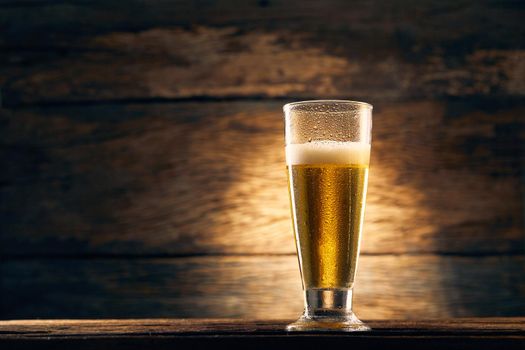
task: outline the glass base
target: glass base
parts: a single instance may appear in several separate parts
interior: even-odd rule
[[[340,331],[344,332],[365,331],[372,329],[358,319],[356,315],[352,312],[352,289],[328,289],[312,288],[305,291],[305,310],[303,315],[295,322],[287,326],[286,331]]]
[[[296,331],[310,332],[327,331],[353,332],[358,331],[370,331],[371,328],[358,319],[354,313],[343,318],[339,317],[335,318],[324,317],[312,318],[303,315],[295,322],[287,326],[286,330],[291,332]]]

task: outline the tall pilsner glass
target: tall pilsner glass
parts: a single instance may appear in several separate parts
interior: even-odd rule
[[[352,311],[352,292],[357,268],[364,214],[371,144],[372,106],[362,102],[334,100],[319,100],[292,103],[284,105],[285,121],[286,158],[293,225],[305,299],[304,313],[298,320],[287,327],[288,331],[363,331],[371,329],[358,319]]]

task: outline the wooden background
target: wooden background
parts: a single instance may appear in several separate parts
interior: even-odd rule
[[[284,166],[282,105],[290,101],[315,98],[360,99],[374,104],[374,129],[369,193],[362,253],[354,307],[363,319],[424,318],[462,316],[513,316],[525,314],[525,237],[524,230],[525,156],[525,51],[523,47],[525,6],[523,1],[304,1],[166,1],[0,1],[0,294],[0,318],[213,317],[294,318],[302,309],[301,287],[291,230]]]

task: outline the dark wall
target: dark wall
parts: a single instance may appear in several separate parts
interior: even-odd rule
[[[151,1],[0,1],[0,167],[0,318],[200,317],[294,318],[302,310],[301,287],[291,230],[284,166],[282,104],[293,100],[331,98],[364,100],[374,105],[373,148],[365,229],[355,301],[357,311],[362,318],[422,318],[464,316],[508,316],[525,314],[524,155],[525,91],[524,2],[512,1]]]

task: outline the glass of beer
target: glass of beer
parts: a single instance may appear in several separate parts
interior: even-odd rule
[[[304,313],[297,321],[287,326],[287,331],[363,331],[371,329],[358,319],[352,310],[352,295],[358,260],[364,215],[371,144],[372,105],[362,102],[339,100],[318,100],[291,103],[284,106],[285,122],[286,160],[293,227],[305,299]]]

